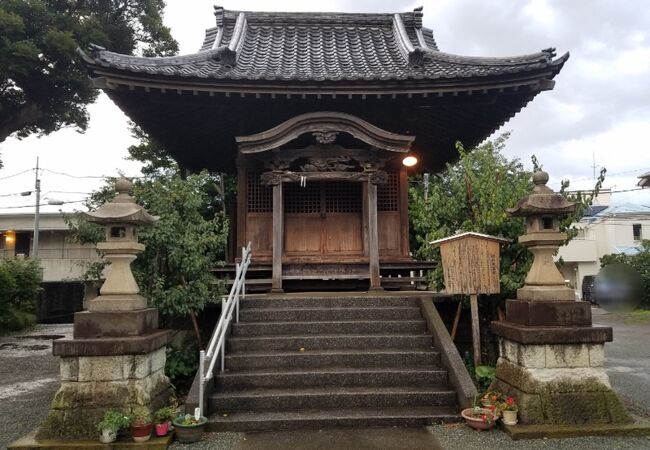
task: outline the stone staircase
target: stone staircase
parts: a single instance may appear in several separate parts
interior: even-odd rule
[[[441,368],[439,352],[434,348],[420,309],[418,295],[349,293],[250,296],[241,302],[239,323],[234,324],[226,348],[225,371],[216,375],[215,391],[207,398],[210,414],[208,429],[215,431],[250,431],[345,426],[422,426],[435,422],[456,420],[458,412],[456,393],[449,385],[447,372]]]

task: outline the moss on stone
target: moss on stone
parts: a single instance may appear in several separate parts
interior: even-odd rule
[[[633,419],[619,398],[613,391],[603,393],[605,399],[610,416],[610,423],[622,424],[633,423]]]

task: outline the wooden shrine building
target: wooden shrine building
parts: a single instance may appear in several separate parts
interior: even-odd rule
[[[391,14],[285,13],[231,11],[215,7],[216,25],[208,30],[199,52],[185,56],[155,58],[127,56],[96,47],[82,55],[96,87],[103,89],[124,112],[169,151],[183,168],[237,174],[237,204],[231,218],[237,247],[253,242],[253,264],[272,266],[272,288],[279,291],[289,275],[333,279],[365,274],[371,289],[381,288],[381,266],[409,263],[408,214],[408,175],[417,172],[435,172],[457,156],[455,142],[461,140],[468,148],[479,143],[530,102],[539,92],[553,88],[555,78],[569,55],[555,58],[554,48],[523,56],[496,58],[458,56],[440,51],[430,29],[423,27],[421,7],[412,12]],[[409,169],[403,163],[406,156],[417,158],[417,164]]]

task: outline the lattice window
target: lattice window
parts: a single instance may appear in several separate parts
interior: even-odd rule
[[[399,211],[399,172],[396,170],[392,170],[387,172],[389,178],[385,184],[378,185],[377,194],[377,210],[381,212],[394,211]]]
[[[273,208],[272,191],[272,187],[261,184],[260,178],[261,176],[261,172],[247,172],[247,211],[250,213],[261,213],[272,212]]]
[[[362,188],[361,183],[353,182],[324,182],[325,196],[325,209],[327,213],[354,213],[361,212],[362,208]]]
[[[321,187],[319,182],[307,182],[303,188],[299,183],[284,183],[284,209],[285,213],[292,214],[320,213],[321,209]]]

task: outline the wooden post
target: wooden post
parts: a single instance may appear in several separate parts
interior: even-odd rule
[[[459,301],[457,309],[453,323],[451,334],[451,340],[454,341],[458,326],[462,310],[462,301],[463,300]]]
[[[368,189],[368,208],[369,260],[370,290],[382,290],[381,284],[379,266],[378,233],[377,210],[377,186],[370,181],[367,183]]]
[[[284,227],[283,222],[284,215],[283,208],[283,184],[280,182],[273,186],[273,224],[272,247],[272,287],[271,292],[283,292],[282,281],[282,264],[283,242]]]
[[[473,347],[474,359],[473,357],[475,367],[481,365],[481,357],[480,334],[479,322],[478,303],[478,294],[471,294],[470,297],[471,321],[472,323],[472,333]]]

